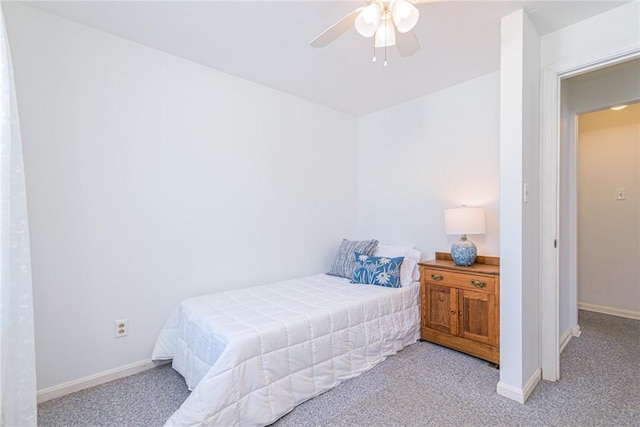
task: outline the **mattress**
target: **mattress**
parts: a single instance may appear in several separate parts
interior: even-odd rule
[[[223,292],[185,300],[173,311],[159,335],[152,356],[154,360],[173,359],[173,367],[183,376],[192,393],[167,422],[167,426],[205,425],[210,426],[253,426],[270,424],[299,404],[369,369],[419,338],[419,286],[415,284],[401,288],[389,288],[371,285],[350,284],[347,279],[322,274],[243,289]]]

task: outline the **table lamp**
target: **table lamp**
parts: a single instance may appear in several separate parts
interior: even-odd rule
[[[445,224],[446,234],[456,234],[461,235],[461,239],[451,246],[451,256],[455,264],[459,266],[468,266],[474,263],[477,255],[477,249],[474,243],[466,239],[468,234],[485,234],[485,213],[483,208],[477,208],[461,207],[463,208],[445,209]]]

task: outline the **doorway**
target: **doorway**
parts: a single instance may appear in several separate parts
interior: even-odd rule
[[[575,141],[575,120],[576,110],[571,108],[567,83],[568,79],[640,58],[640,46],[635,42],[621,49],[613,45],[585,56],[574,55],[568,50],[563,53],[565,60],[551,63],[542,68],[542,104],[540,184],[541,207],[540,212],[540,265],[539,274],[541,297],[541,322],[540,327],[542,379],[554,382],[560,378],[560,350],[562,342],[566,343],[573,335],[579,335],[577,312],[577,224]],[[609,105],[604,104],[599,107],[604,108],[620,103],[613,102]],[[640,94],[630,99],[640,99]]]
[[[640,173],[640,103],[628,105],[623,104],[612,108],[579,115],[577,128],[578,238],[578,308],[618,316],[640,319],[640,209],[639,195]]]
[[[596,243],[579,248],[579,244],[585,243],[580,239],[579,224],[585,225],[580,219],[580,210],[578,156],[578,126],[579,116],[599,110],[607,110],[611,107],[622,104],[631,104],[640,98],[640,86],[637,81],[640,74],[640,59],[632,59],[592,71],[572,76],[561,81],[561,125],[559,151],[558,210],[559,214],[558,235],[560,243],[558,257],[558,320],[559,354],[571,338],[580,334],[578,319],[579,290],[578,285],[580,277],[585,278],[585,274],[594,273],[585,267],[587,262],[597,266],[597,252],[605,246],[593,247]],[[623,258],[612,256],[612,252],[619,250],[619,246],[610,245],[605,257],[613,257],[603,264],[598,276],[593,276],[601,286],[593,291],[606,295],[606,290],[601,284],[609,270],[620,267],[615,263]],[[638,200],[636,194],[638,179],[631,186],[632,198],[625,198],[626,203],[619,203],[609,207],[615,212],[621,208],[629,208],[633,202],[637,208]],[[635,226],[629,229],[630,239],[636,238],[634,247],[637,255],[638,240],[637,235],[637,220]],[[611,189],[612,198],[616,189],[625,188],[630,185],[620,182]],[[606,202],[606,195],[599,196],[601,204]],[[632,268],[626,268],[630,275],[636,275]],[[604,223],[602,229],[610,218],[599,218]],[[604,193],[605,183],[599,186]],[[586,260],[579,261],[581,256],[586,256]],[[635,109],[623,114],[635,113]],[[612,234],[604,236],[610,240]],[[591,167],[597,167],[597,160]],[[597,204],[598,200],[594,200],[593,205]],[[605,209],[597,209],[602,213]]]

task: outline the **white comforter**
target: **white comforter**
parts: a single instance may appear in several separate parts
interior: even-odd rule
[[[302,402],[330,389],[345,380],[356,376],[419,339],[419,285],[400,288],[348,284],[348,280],[322,274],[314,276],[232,291],[223,292],[185,300],[174,310],[159,336],[152,356],[154,360],[173,359],[173,367],[184,376],[192,393],[167,422],[167,426],[205,425],[210,426],[249,426],[270,424]]]

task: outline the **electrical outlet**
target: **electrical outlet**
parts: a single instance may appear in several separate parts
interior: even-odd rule
[[[116,320],[115,323],[115,328],[114,332],[116,338],[128,336],[128,319],[123,319],[121,320]]]

